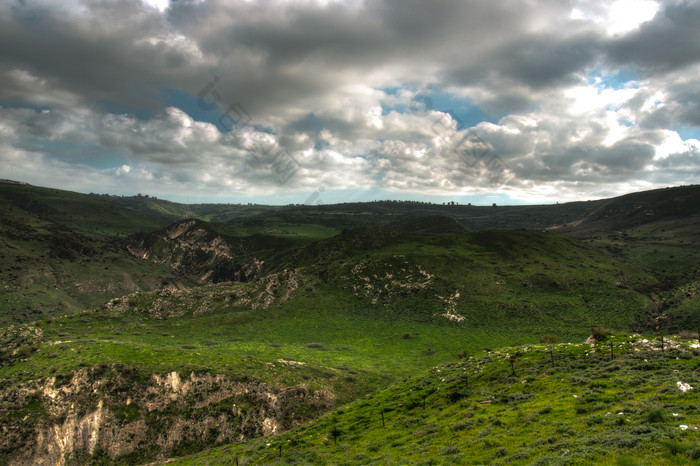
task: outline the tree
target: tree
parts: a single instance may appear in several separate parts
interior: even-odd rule
[[[334,440],[334,444],[337,445],[337,441],[340,436],[341,436],[342,432],[338,426],[334,425],[331,429],[329,433],[329,437]]]

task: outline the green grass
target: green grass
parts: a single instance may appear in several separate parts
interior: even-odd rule
[[[284,358],[327,366],[345,366],[379,376],[397,378],[454,358],[461,351],[472,353],[487,347],[536,343],[545,335],[553,335],[565,341],[584,340],[595,325],[623,331],[645,316],[651,300],[633,289],[654,279],[632,266],[609,258],[566,238],[525,232],[458,235],[454,237],[390,237],[368,255],[365,249],[355,250],[353,245],[377,238],[360,232],[299,253],[312,264],[290,275],[279,273],[249,284],[226,283],[171,293],[150,292],[131,296],[111,311],[106,308],[73,320],[57,319],[45,327],[46,338],[68,332],[75,341],[94,339],[110,348],[115,345],[113,359],[123,362],[151,364],[150,353],[136,353],[130,348],[157,348],[170,354],[157,369],[173,364],[190,364],[199,357],[203,367],[227,370],[217,355],[250,356],[266,363]],[[96,364],[105,348],[92,343],[81,348],[86,364]],[[70,264],[65,271],[67,276],[87,270],[87,264]],[[325,346],[325,350],[307,346],[313,342]],[[91,325],[75,323],[87,319]],[[111,334],[116,327],[121,334]],[[459,317],[451,321],[446,315]]]
[[[650,351],[624,335],[617,334],[613,337],[615,357],[610,359],[608,346],[604,343],[592,350],[588,345],[522,346],[481,353],[465,361],[445,364],[404,380],[363,400],[354,402],[320,419],[278,436],[231,445],[170,462],[170,464],[263,464],[280,461],[286,464],[485,464],[497,462],[519,464],[685,464],[698,459],[697,442],[700,419],[697,389],[683,393],[675,387],[678,379],[695,386],[699,383],[697,356],[684,350]],[[681,424],[690,426],[686,431],[679,428]]]
[[[674,385],[677,379],[699,385],[697,354],[674,350],[662,353],[619,333],[614,338],[615,359],[607,360],[607,345],[596,348],[564,344],[554,347],[555,367],[540,339],[582,342],[597,325],[617,332],[650,328],[698,331],[700,279],[694,225],[666,219],[599,236],[587,243],[563,236],[527,231],[488,231],[448,235],[460,225],[443,217],[405,220],[415,206],[391,204],[274,208],[268,206],[182,205],[143,197],[122,199],[121,203],[146,214],[120,207],[108,199],[54,190],[0,185],[0,258],[6,266],[0,272],[0,388],[18,390],[52,377],[66,381],[79,371],[92,371],[110,381],[133,376],[134,385],[160,374],[218,374],[280,388],[303,386],[332,393],[341,410],[280,437],[211,451],[190,461],[219,464],[239,455],[244,464],[273,462],[277,445],[282,445],[284,462],[353,464],[430,463],[598,463],[606,450],[618,452],[608,460],[622,464],[638,462],[681,464],[696,459],[695,430],[680,431],[669,417],[697,426],[697,390],[680,395]],[[231,245],[235,260],[218,273],[223,277],[254,259],[265,262],[263,272],[251,283],[226,283],[183,290],[135,293],[102,305],[106,300],[139,290],[192,284],[186,276],[173,274],[166,266],[190,258],[182,272],[198,278],[216,266],[206,252],[221,239]],[[198,223],[187,248],[165,239],[164,221],[185,215],[228,223]],[[2,422],[32,426],[49,416],[41,397],[29,397],[17,410],[4,410]],[[127,242],[142,241],[154,263],[128,256],[114,238],[141,231]],[[409,236],[376,226],[338,233],[350,225],[398,220],[399,230],[440,236]],[[121,407],[113,413],[121,423],[142,419],[159,426],[156,416]],[[173,452],[180,456],[213,445],[213,440],[189,439]],[[37,320],[40,338],[23,327],[6,327],[11,320]],[[119,461],[131,463],[153,458],[157,451],[140,451]],[[72,458],[79,462],[109,461],[100,451]],[[497,210],[514,222],[529,211],[505,208]],[[225,400],[211,409],[231,413],[235,401]],[[478,224],[499,227],[496,213]],[[170,416],[200,416],[209,407]],[[432,214],[444,213],[449,206],[428,206]],[[568,214],[558,206],[550,220]],[[473,209],[465,206],[454,210],[465,214]],[[595,214],[607,222],[607,210]],[[509,356],[516,355],[512,376]],[[75,315],[46,318],[67,311]],[[387,426],[378,425],[383,410]]]
[[[141,231],[153,230],[164,226],[163,222],[146,214],[127,209],[103,197],[76,193],[67,191],[29,186],[21,186],[0,184],[0,198],[3,202],[3,215],[7,215],[12,222],[12,216],[29,214],[37,218],[86,235],[101,237],[121,237]]]

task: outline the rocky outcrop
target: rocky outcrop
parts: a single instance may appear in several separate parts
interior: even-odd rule
[[[189,288],[181,290],[173,289],[164,289],[158,292],[142,293],[137,293],[127,296],[112,299],[102,307],[106,310],[112,312],[127,312],[148,313],[151,318],[160,320],[178,317],[188,314],[205,314],[213,311],[223,304],[255,310],[264,310],[274,304],[278,304],[288,301],[301,286],[304,279],[297,268],[267,275],[257,279],[251,283],[224,283],[216,285]]]
[[[199,220],[190,219],[176,223],[159,232],[135,235],[126,242],[126,249],[134,256],[154,262],[167,265],[175,270],[192,278],[201,284],[210,284],[225,281],[250,281],[258,275],[264,263],[254,257],[250,257],[245,253],[246,249],[241,239],[221,236],[211,225]]]
[[[178,372],[147,374],[131,367],[103,365],[80,370],[67,377],[51,377],[0,390],[0,462],[11,464],[65,464],[90,462],[98,458],[123,460],[132,463],[184,454],[207,447],[280,432],[312,418],[332,408],[334,403],[332,393],[325,391],[311,391],[304,386],[275,387],[255,381],[218,374],[202,373],[182,374]]]

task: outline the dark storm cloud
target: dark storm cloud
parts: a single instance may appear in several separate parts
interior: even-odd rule
[[[51,144],[81,144],[124,155],[123,164],[94,178],[103,184],[112,179],[159,183],[165,190],[180,182],[212,193],[227,185],[236,192],[255,193],[337,186],[341,188],[381,188],[446,194],[469,189],[494,190],[494,175],[481,165],[467,166],[454,145],[472,130],[513,170],[507,172],[513,191],[584,181],[589,184],[646,180],[651,166],[674,163],[673,173],[698,160],[693,148],[670,136],[669,127],[700,125],[699,81],[695,78],[700,57],[699,1],[663,2],[654,18],[621,34],[610,34],[605,18],[611,3],[603,0],[483,1],[352,0],[344,1],[176,1],[163,12],[139,0],[111,1],[28,1],[0,5],[0,146],[6,167],[15,167],[17,174],[49,172],[40,156],[50,156]],[[446,101],[422,113],[409,111],[411,100],[428,82],[490,116],[490,122],[463,129]],[[298,175],[283,188],[273,183],[269,164],[259,162],[252,152],[266,144],[301,161]],[[214,125],[196,119],[214,122],[235,102],[248,113],[252,120],[221,134]],[[215,78],[219,106],[196,108],[198,93]],[[625,69],[632,69],[635,81],[605,84],[605,80]],[[147,109],[139,117],[110,113],[108,109]],[[182,101],[172,98],[172,88]]]
[[[649,74],[664,73],[695,64],[700,61],[700,2],[696,0],[682,0],[675,2],[669,2],[660,9],[654,19],[641,25],[638,30],[618,39],[610,41],[607,52],[607,56],[618,64],[634,66],[640,73]]]
[[[10,88],[17,85],[16,80],[6,72],[13,69],[20,69],[50,82],[52,88],[64,90],[81,96],[84,102],[111,100],[133,105],[146,105],[153,109],[159,108],[157,87],[175,85],[188,79],[187,51],[161,41],[148,41],[154,37],[167,37],[167,26],[163,18],[137,0],[116,3],[104,2],[90,4],[89,13],[78,17],[68,8],[42,8],[29,1],[26,6],[11,8],[9,14],[0,16],[0,73],[0,88]],[[5,97],[0,90],[0,99]]]
[[[553,35],[516,37],[510,42],[493,51],[486,57],[460,70],[453,70],[448,79],[467,85],[482,84],[490,79],[504,79],[516,84],[522,84],[536,90],[540,89],[582,83],[582,72],[598,58],[599,41],[593,34],[586,34],[580,37],[569,38],[564,40]]]

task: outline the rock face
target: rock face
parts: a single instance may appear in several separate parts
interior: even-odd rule
[[[274,387],[255,381],[205,373],[182,374],[175,372],[160,374],[146,374],[130,367],[102,365],[77,371],[70,377],[41,379],[0,391],[0,462],[17,465],[83,463],[101,457],[121,460],[132,463],[184,454],[207,447],[283,431],[330,410],[334,405],[332,393],[324,391],[311,392],[304,386]]]
[[[209,284],[227,281],[249,281],[256,277],[262,268],[263,262],[254,257],[248,257],[245,246],[242,239],[227,238],[219,234],[211,225],[201,221],[191,219],[176,223],[159,232],[136,235],[125,245],[130,254],[146,260],[167,265],[179,272],[191,277],[201,284]]]

